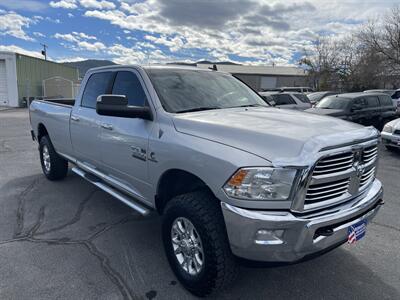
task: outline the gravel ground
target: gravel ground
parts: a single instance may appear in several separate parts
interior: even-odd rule
[[[28,114],[26,109],[0,110],[0,299],[189,299],[194,298],[181,287],[170,270],[162,246],[160,236],[160,220],[156,213],[144,218],[72,173],[65,180],[58,182],[47,181],[41,173],[36,143],[30,140]],[[238,281],[230,290],[216,295],[221,299],[400,299],[400,153],[391,153],[382,148],[378,177],[384,183],[386,204],[369,227],[366,238],[354,245],[345,245],[325,255],[310,261],[288,266],[255,268],[242,266]]]

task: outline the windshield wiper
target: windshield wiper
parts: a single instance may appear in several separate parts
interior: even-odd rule
[[[175,113],[181,113],[192,112],[208,110],[221,109],[221,107],[213,106],[209,106],[207,107],[199,107],[188,109],[176,111]]]
[[[247,104],[245,105],[233,106],[229,108],[233,108],[248,107],[267,107],[267,105],[255,104]]]

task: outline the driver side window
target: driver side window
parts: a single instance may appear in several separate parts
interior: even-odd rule
[[[140,82],[136,75],[132,72],[128,71],[121,71],[117,73],[112,90],[112,94],[117,95],[125,95],[128,100],[128,105],[133,106],[145,106],[147,100],[146,95]]]

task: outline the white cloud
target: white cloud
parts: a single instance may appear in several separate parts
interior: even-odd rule
[[[172,52],[175,52],[181,49],[184,45],[184,43],[182,39],[176,36],[172,38],[169,38],[164,35],[158,38],[153,36],[147,35],[146,34],[145,39],[146,39],[153,42],[153,43],[160,44],[167,46]]]
[[[32,0],[13,0],[15,1],[7,0],[0,0],[0,6],[6,7],[7,9],[14,10],[36,11],[41,11],[46,8],[46,4],[40,1]]]
[[[98,39],[94,36],[91,36],[86,34],[82,32],[72,32],[72,34],[73,34],[80,37],[80,38],[90,40],[96,40]]]
[[[73,18],[75,16],[71,13],[69,13],[66,15],[70,18]]]
[[[39,32],[33,32],[33,35],[39,37],[45,37],[45,35],[43,33]]]
[[[109,1],[103,0],[100,1],[96,0],[79,0],[79,2],[82,6],[86,8],[103,9],[115,9],[116,7],[114,3]]]
[[[76,3],[76,0],[62,0],[60,1],[50,1],[49,5],[54,8],[75,9],[78,7]]]
[[[97,52],[106,48],[106,46],[101,42],[96,42],[92,43],[85,41],[79,41],[77,44],[79,50],[85,50]]]
[[[0,35],[9,35],[21,39],[29,41],[33,41],[34,39],[25,33],[24,28],[30,27],[30,24],[35,23],[32,19],[25,17],[13,12],[9,12],[2,15],[0,15]]]
[[[76,56],[74,57],[61,57],[55,60],[55,61],[59,63],[70,62],[77,62],[87,60],[87,58]]]

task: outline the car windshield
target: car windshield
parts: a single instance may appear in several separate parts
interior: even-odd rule
[[[347,108],[348,104],[349,104],[350,100],[349,98],[338,97],[334,96],[330,96],[323,98],[316,106],[317,108],[330,109],[343,109]]]
[[[230,75],[216,72],[191,70],[163,69],[150,69],[146,70],[164,109],[168,112],[175,113],[213,109],[253,106],[268,106],[264,100],[255,92],[239,80]]]

